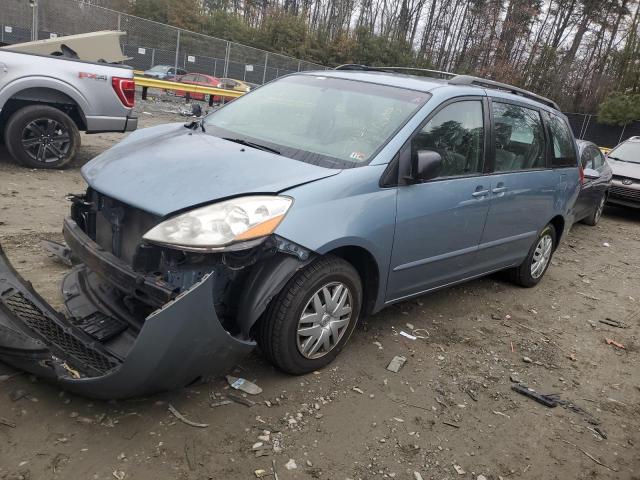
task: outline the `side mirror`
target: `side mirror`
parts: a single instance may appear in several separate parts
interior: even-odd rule
[[[584,173],[584,177],[588,179],[597,179],[600,177],[600,173],[596,170],[591,168],[585,168],[583,172]]]
[[[419,150],[414,155],[412,167],[412,176],[415,181],[427,181],[439,176],[442,168],[442,158],[440,154],[434,151],[428,150]]]

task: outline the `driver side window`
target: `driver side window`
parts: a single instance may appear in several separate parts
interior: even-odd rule
[[[441,110],[415,135],[412,141],[412,155],[421,150],[428,150],[438,152],[442,158],[442,167],[440,177],[446,177],[468,175],[482,172],[483,164],[484,128],[482,101],[478,100],[465,100],[448,105]]]

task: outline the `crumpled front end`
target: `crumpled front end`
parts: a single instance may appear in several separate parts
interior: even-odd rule
[[[62,289],[67,315],[57,312],[14,270],[0,249],[0,359],[14,366],[59,383],[63,388],[86,396],[106,399],[131,397],[182,387],[200,378],[224,374],[255,347],[250,330],[270,301],[298,269],[310,262],[311,254],[298,246],[277,237],[269,237],[260,245],[246,251],[209,254],[189,253],[146,244],[141,238],[144,230],[160,220],[90,190],[88,195],[73,198],[72,216],[65,220],[63,234],[76,265],[64,279]]]

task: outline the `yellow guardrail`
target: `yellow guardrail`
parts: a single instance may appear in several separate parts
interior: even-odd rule
[[[142,98],[146,99],[147,92],[148,88],[155,88],[165,90],[180,91],[192,93],[200,93],[210,96],[209,101],[211,105],[214,96],[218,96],[228,98],[236,98],[244,95],[244,92],[219,88],[162,80],[138,76],[134,77],[136,85],[143,88]]]

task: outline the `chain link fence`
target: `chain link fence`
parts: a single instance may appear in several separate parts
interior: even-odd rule
[[[632,136],[640,136],[640,121],[631,122],[623,126],[618,126],[599,123],[596,115],[575,113],[566,113],[576,138],[590,141],[601,147],[611,148]]]
[[[320,65],[178,28],[115,11],[80,0],[36,0],[33,7],[27,0],[0,0],[0,43],[9,44],[103,30],[121,30],[128,34],[122,38],[122,48],[124,55],[131,58],[125,63],[139,70],[146,70],[156,65],[170,65],[191,72],[197,72],[221,78],[227,77],[259,84],[293,72],[312,70],[322,70],[326,68]]]

